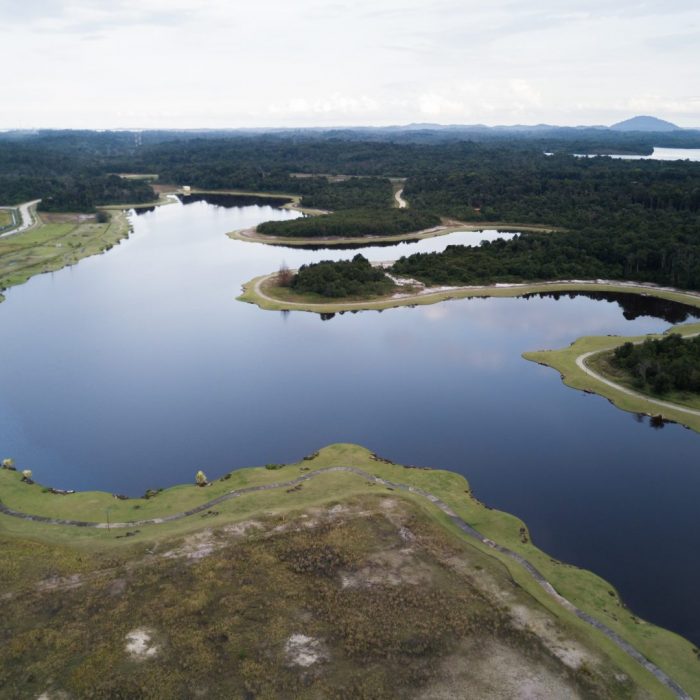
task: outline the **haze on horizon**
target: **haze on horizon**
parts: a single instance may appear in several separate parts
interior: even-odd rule
[[[0,53],[5,70],[4,91],[0,106],[0,128],[207,128],[384,125],[426,121],[447,124],[608,124],[639,114],[651,114],[684,126],[700,126],[700,85],[696,76],[700,57],[700,5],[694,0],[620,0],[614,4],[601,0],[576,1],[552,0],[476,2],[472,0],[299,0],[293,3],[274,0],[250,2],[171,0],[43,0],[40,4],[0,0],[0,21],[4,29]]]

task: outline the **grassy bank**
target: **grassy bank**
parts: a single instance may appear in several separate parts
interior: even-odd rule
[[[102,224],[91,221],[81,221],[77,216],[72,216],[73,220],[50,223],[41,222],[36,226],[26,231],[0,239],[0,289],[6,289],[23,283],[35,275],[55,271],[74,264],[83,258],[97,254],[109,249],[129,234],[129,225],[124,211],[112,211],[110,222]],[[0,295],[0,301],[5,298]]]
[[[4,504],[16,510],[51,517],[115,523],[166,516],[201,504],[235,489],[286,481],[332,465],[355,466],[381,478],[421,488],[442,499],[454,512],[489,538],[521,554],[537,567],[564,597],[605,623],[683,685],[691,694],[700,692],[700,661],[688,641],[639,620],[623,606],[610,585],[592,573],[554,561],[528,540],[526,526],[514,516],[487,508],[473,497],[464,478],[452,472],[412,469],[374,459],[368,451],[355,445],[332,445],[306,460],[273,470],[257,468],[235,471],[205,488],[184,485],[167,489],[150,499],[117,500],[107,493],[91,492],[63,496],[49,493],[42,486],[22,484],[19,473],[0,469],[0,495]],[[173,538],[192,537],[206,528],[224,527],[255,518],[285,522],[291,513],[387,494],[387,489],[353,473],[321,473],[296,490],[283,488],[243,495],[216,505],[210,511],[163,524],[114,529],[81,528],[43,524],[0,515],[0,539],[14,547],[23,542],[6,574],[16,583],[49,575],[69,576],[79,570],[81,557],[105,558],[124,568],[132,558],[168,545]],[[459,546],[502,567],[535,602],[591,647],[602,651],[631,678],[658,698],[667,696],[655,680],[610,641],[548,596],[524,569],[500,553],[473,540],[467,540],[447,516],[420,494],[391,491],[391,497],[407,501],[428,521],[459,542]],[[136,531],[133,536],[125,537],[127,531]],[[45,552],[39,559],[34,554],[38,551]]]
[[[243,302],[253,303],[266,310],[296,310],[320,313],[339,312],[350,310],[380,310],[404,306],[427,305],[453,299],[476,297],[515,297],[537,292],[573,292],[580,291],[619,292],[642,295],[650,295],[669,300],[700,307],[700,295],[639,285],[631,283],[567,282],[540,282],[516,284],[505,286],[479,286],[440,288],[434,292],[428,287],[418,292],[381,298],[329,301],[295,298],[289,291],[274,284],[277,273],[255,278],[243,286],[244,293],[237,298]]]
[[[674,421],[700,432],[700,415],[694,415],[667,404],[673,404],[693,410],[700,410],[700,402],[695,396],[689,400],[687,396],[672,395],[661,397],[640,394],[619,372],[613,372],[605,356],[615,348],[626,342],[640,342],[648,338],[661,338],[661,334],[647,336],[627,337],[613,336],[580,338],[567,348],[524,353],[524,358],[558,370],[565,384],[573,388],[597,394],[606,398],[619,408],[631,412],[663,417],[668,420]],[[619,386],[611,386],[588,374],[577,363],[577,358],[589,353],[595,353],[585,360],[586,366]],[[683,334],[694,334],[700,332],[700,323],[675,326],[667,331]],[[686,297],[681,301],[698,306],[700,302],[697,298]]]

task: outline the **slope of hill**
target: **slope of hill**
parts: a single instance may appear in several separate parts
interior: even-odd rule
[[[635,116],[635,117],[613,124],[610,129],[618,131],[633,131],[656,132],[680,131],[680,127],[670,122],[650,116]]]

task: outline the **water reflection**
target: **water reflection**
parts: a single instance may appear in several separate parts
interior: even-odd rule
[[[690,319],[700,319],[700,308],[644,294],[640,294],[613,292],[600,292],[579,291],[575,292],[540,292],[523,295],[524,299],[541,298],[550,298],[554,299],[582,297],[616,304],[622,309],[624,318],[633,320],[643,317],[649,317],[661,319],[671,324],[680,324]]]
[[[182,204],[187,205],[199,202],[204,202],[216,206],[227,208],[254,206],[265,206],[280,207],[293,201],[291,197],[260,196],[243,194],[203,193],[194,193],[189,195],[179,194],[176,196]]]

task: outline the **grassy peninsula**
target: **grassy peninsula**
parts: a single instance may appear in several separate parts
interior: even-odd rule
[[[26,281],[35,275],[58,270],[76,263],[83,258],[108,250],[129,234],[129,225],[125,212],[117,209],[102,217],[106,221],[98,222],[93,216],[69,215],[40,215],[36,225],[29,229],[0,239],[0,292]],[[5,298],[0,293],[0,302]]]
[[[472,496],[464,477],[450,472],[408,468],[384,460],[356,445],[330,445],[297,463],[234,471],[203,488],[194,485],[169,488],[150,498],[119,500],[106,493],[56,494],[36,483],[23,483],[20,472],[0,469],[0,491],[4,508],[46,517],[89,521],[82,528],[0,514],[0,534],[6,565],[2,568],[3,606],[1,684],[12,695],[161,697],[193,694],[316,697],[462,697],[465,685],[482,696],[512,696],[526,672],[534,692],[544,697],[679,697],[671,689],[539,583],[507,550],[513,551],[536,567],[565,599],[609,627],[692,694],[698,693],[698,655],[686,640],[635,618],[607,583],[591,573],[552,560],[530,541],[526,525],[513,516],[487,508]],[[460,520],[489,538],[482,542],[456,526]],[[168,519],[188,508],[192,515]]]
[[[596,336],[580,338],[567,348],[556,350],[545,350],[523,353],[525,358],[553,368],[559,371],[565,384],[573,388],[601,395],[623,410],[655,416],[680,423],[700,433],[700,402],[695,395],[684,392],[670,392],[662,396],[655,395],[641,387],[628,375],[612,365],[610,359],[615,350],[628,343],[637,345],[658,340],[663,342],[671,334],[691,337],[700,332],[700,323],[673,326],[664,334],[638,337]],[[700,302],[695,298],[695,306],[700,306]],[[693,301],[692,297],[686,301]]]

